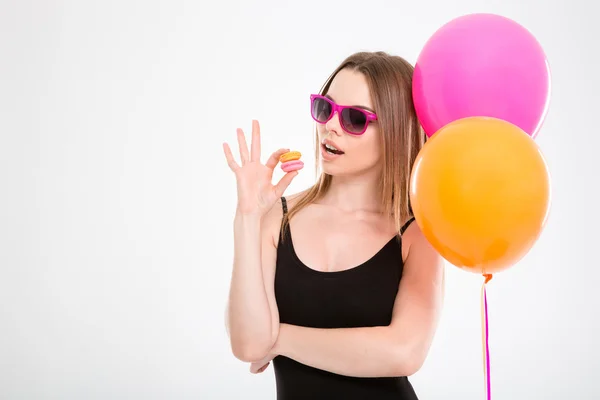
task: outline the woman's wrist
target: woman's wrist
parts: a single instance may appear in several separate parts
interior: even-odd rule
[[[256,211],[249,212],[245,212],[239,209],[236,209],[235,214],[234,220],[238,223],[260,223],[263,217],[263,213]]]

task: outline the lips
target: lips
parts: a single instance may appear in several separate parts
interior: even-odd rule
[[[333,142],[327,139],[326,139],[321,142],[321,144],[323,149],[326,153],[334,155],[341,155],[345,153],[340,149],[338,145],[337,145]]]

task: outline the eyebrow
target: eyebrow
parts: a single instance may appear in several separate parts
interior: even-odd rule
[[[372,109],[368,107],[360,105],[353,105],[349,107],[353,107],[360,108],[366,110],[375,114],[375,111]],[[324,96],[335,102],[335,100],[328,94],[324,95]]]

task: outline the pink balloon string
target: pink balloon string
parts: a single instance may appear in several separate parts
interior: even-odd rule
[[[481,306],[482,312],[482,329],[483,333],[482,337],[483,347],[483,362],[486,397],[487,400],[491,400],[491,390],[490,367],[489,342],[489,332],[488,309],[487,300],[486,285],[492,277],[490,273],[489,275],[484,275],[486,279],[482,286]]]

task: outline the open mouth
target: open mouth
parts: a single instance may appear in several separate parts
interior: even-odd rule
[[[337,155],[341,155],[345,153],[344,152],[328,144],[323,144],[322,146],[325,151],[329,154]]]

